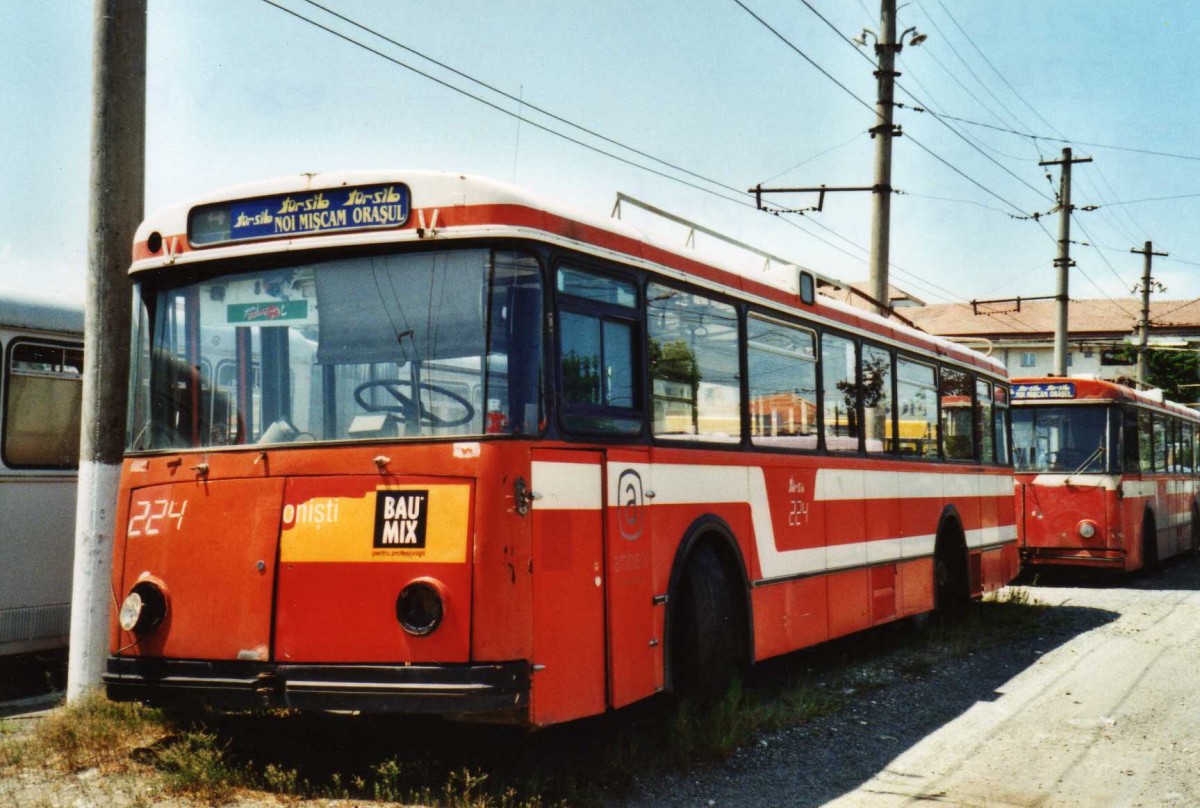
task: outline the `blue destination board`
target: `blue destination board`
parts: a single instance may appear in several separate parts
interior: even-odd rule
[[[1049,400],[1074,399],[1076,390],[1074,383],[1058,383],[1014,384],[1012,390],[1013,400]]]
[[[232,201],[197,207],[190,212],[188,229],[189,241],[193,246],[210,246],[252,240],[310,235],[353,230],[399,227],[407,221],[411,209],[409,188],[403,184],[392,183],[369,186],[326,189]]]

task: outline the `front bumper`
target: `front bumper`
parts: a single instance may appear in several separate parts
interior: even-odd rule
[[[447,715],[517,714],[529,706],[530,670],[526,661],[477,664],[413,665],[305,665],[239,661],[218,661],[125,657],[109,657],[103,680],[109,698],[116,701],[136,701],[156,705],[200,705],[232,710],[268,707],[384,713],[433,713]]]

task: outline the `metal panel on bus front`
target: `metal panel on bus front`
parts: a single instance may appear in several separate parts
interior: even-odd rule
[[[473,482],[464,479],[433,477],[368,475],[288,478],[280,526],[279,580],[276,609],[274,661],[285,663],[439,663],[468,661],[470,652]],[[419,637],[404,631],[397,617],[397,601],[404,587],[418,580],[434,584],[443,597],[442,623],[429,633]]]
[[[165,590],[168,606],[163,625],[124,653],[134,655],[213,660],[268,660],[271,634],[271,607],[283,481],[278,479],[244,479],[209,482],[196,479],[136,489],[131,494],[122,571],[122,598],[139,579],[150,578]],[[122,645],[132,640],[122,632]]]

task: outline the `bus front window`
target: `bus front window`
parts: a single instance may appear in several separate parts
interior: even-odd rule
[[[1099,473],[1108,470],[1107,407],[1100,406],[1024,406],[1012,410],[1012,431],[1014,463],[1016,472],[1085,473]]]
[[[139,284],[140,314],[135,317],[135,350],[127,447],[138,450],[414,437],[537,433],[541,422],[541,276],[536,260],[520,253],[474,249],[344,258],[277,268],[233,271],[179,285],[163,274]]]

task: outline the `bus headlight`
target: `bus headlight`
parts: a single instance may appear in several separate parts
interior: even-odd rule
[[[1091,539],[1096,535],[1097,529],[1096,524],[1088,520],[1085,520],[1080,522],[1077,529],[1080,536],[1084,539]]]
[[[396,602],[396,616],[402,627],[407,633],[417,636],[424,636],[435,630],[440,624],[444,615],[443,597],[434,582],[426,580],[417,580],[404,587]]]
[[[143,580],[134,586],[122,604],[119,614],[119,622],[122,630],[140,635],[148,634],[158,627],[166,616],[166,599],[161,589],[152,583]]]

